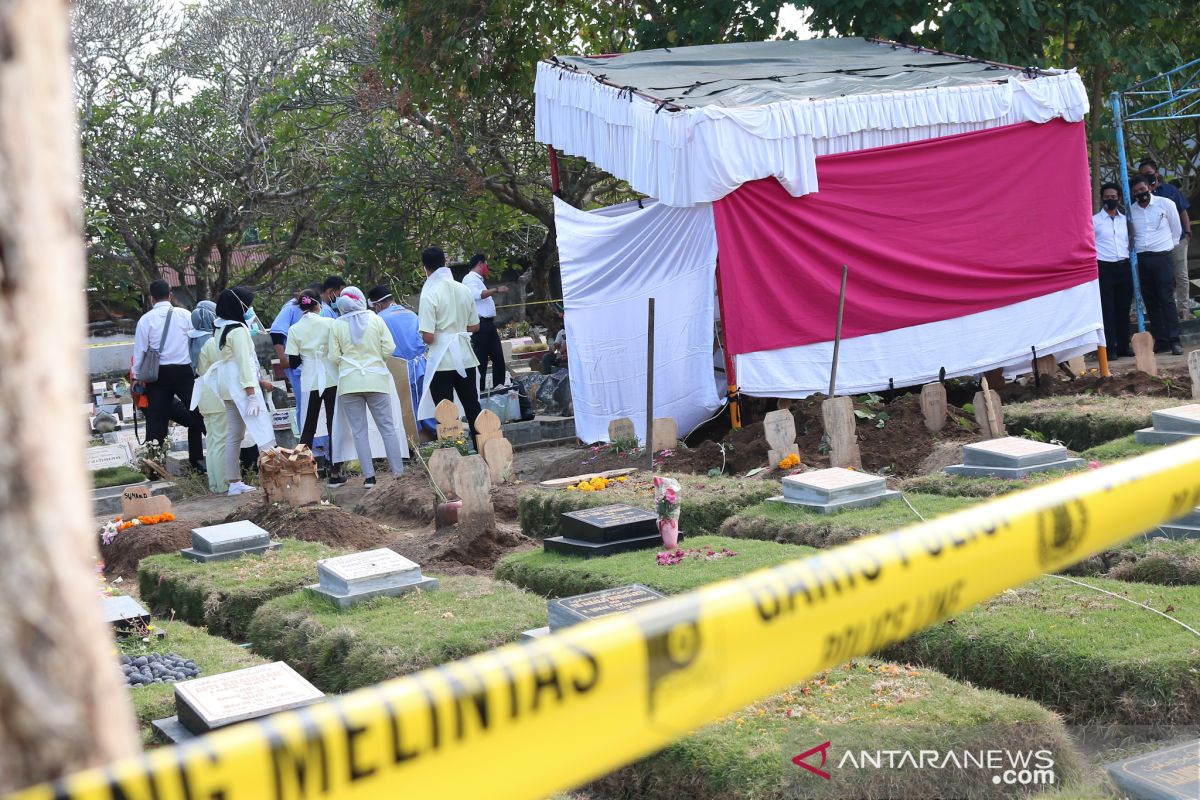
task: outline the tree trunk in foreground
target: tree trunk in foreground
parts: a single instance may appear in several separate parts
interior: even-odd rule
[[[84,266],[81,225],[78,141],[69,69],[67,0],[0,0],[0,570],[0,793],[140,752],[132,711],[114,659],[112,637],[100,617],[95,575],[96,542],[84,462],[80,404],[83,398]]]

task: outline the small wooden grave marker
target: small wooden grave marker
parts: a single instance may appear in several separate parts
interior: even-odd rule
[[[610,421],[608,428],[609,444],[620,440],[627,441],[632,440],[636,441],[636,433],[634,425],[631,419],[627,417],[622,417]]]
[[[1058,369],[1058,363],[1054,354],[1038,356],[1035,362],[1038,375],[1044,379],[1052,378],[1056,373]]]
[[[992,387],[1004,385],[1005,381],[1004,376],[1004,369],[1001,367],[987,371],[983,376],[989,383]]]
[[[1077,378],[1083,376],[1087,370],[1085,358],[1081,355],[1073,358],[1066,363],[1072,377]]]
[[[459,522],[460,530],[465,527],[474,530],[487,530],[495,527],[494,511],[490,496],[491,484],[488,467],[482,456],[472,455],[460,459],[455,467],[454,480],[454,488],[462,502],[462,507],[459,513]]]
[[[1157,364],[1154,352],[1154,338],[1147,330],[1131,335],[1131,347],[1134,353],[1136,369],[1152,376],[1157,376]]]
[[[460,413],[456,404],[449,400],[442,400],[435,406],[435,417],[437,424],[437,439],[456,439],[462,435],[464,427],[460,418]]]
[[[948,403],[945,387],[940,381],[923,385],[920,397],[920,403],[924,420],[924,424],[928,431],[935,432],[942,430],[946,423]]]
[[[796,440],[796,432],[794,418],[790,410],[781,409],[769,412],[765,415],[763,420],[764,434],[769,446],[768,459],[771,467],[777,466],[788,455],[800,456]]]
[[[131,520],[139,516],[150,516],[172,512],[172,506],[170,498],[164,495],[153,495],[148,484],[126,488],[122,495],[122,519]]]
[[[1200,350],[1194,350],[1189,352],[1187,358],[1189,371],[1192,384],[1192,399],[1200,399]]]
[[[824,428],[829,439],[829,455],[831,467],[841,467],[862,469],[861,457],[856,438],[856,421],[852,398],[848,397],[836,397],[822,402],[822,413]]]
[[[513,454],[513,448],[510,442],[502,436],[488,440],[484,443],[482,455],[489,469],[490,479],[493,484],[505,483],[512,472]]]
[[[434,483],[441,492],[449,497],[455,494],[454,474],[458,463],[462,457],[459,451],[454,448],[444,447],[433,450],[428,460],[428,468]]]
[[[653,451],[657,453],[666,450],[675,450],[678,446],[678,433],[676,421],[672,418],[655,418],[653,421],[651,438]]]
[[[981,434],[985,439],[999,438],[1007,435],[1003,423],[1001,399],[996,391],[989,388],[986,392],[982,391],[976,393],[973,400],[976,421],[980,428]]]
[[[475,420],[476,440],[476,453],[484,454],[484,447],[488,441],[499,438],[503,438],[501,431],[501,421],[495,413],[488,409],[484,409],[477,416]]]

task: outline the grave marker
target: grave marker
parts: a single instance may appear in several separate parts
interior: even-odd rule
[[[619,441],[627,442],[631,440],[636,441],[637,439],[634,423],[627,417],[622,417],[610,421],[608,428],[608,439],[610,444]]]
[[[1193,399],[1200,399],[1200,350],[1194,350],[1188,353],[1187,359],[1189,372],[1192,385],[1192,393]]]
[[[1133,757],[1105,766],[1106,770],[1124,796],[1156,800],[1194,800],[1200,796],[1200,739]]]
[[[674,418],[655,418],[653,422],[651,439],[653,452],[657,453],[666,450],[675,450],[678,446],[678,433],[677,424]]]
[[[1084,356],[1080,355],[1072,358],[1067,362],[1068,368],[1073,377],[1081,377],[1087,372],[1086,362]]]
[[[439,588],[439,582],[435,579],[422,576],[419,565],[387,548],[371,550],[317,561],[318,584],[305,587],[311,592],[328,598],[342,608],[379,596],[395,596],[418,590],[430,591]]]
[[[449,400],[442,400],[435,406],[435,417],[437,424],[437,439],[458,439],[463,433],[464,426],[460,418],[460,413],[456,404]]]
[[[90,471],[116,467],[127,466],[133,462],[133,454],[129,444],[121,444],[105,445],[87,448],[87,466]]]
[[[1153,427],[1138,430],[1135,434],[1136,441],[1143,444],[1170,444],[1200,435],[1200,404],[1190,404],[1172,408],[1152,411]]]
[[[175,683],[176,716],[153,722],[154,727],[175,743],[222,727],[319,702],[325,695],[284,662],[275,662],[254,667]]]
[[[1007,437],[963,446],[964,463],[946,467],[944,472],[954,475],[1020,478],[1034,472],[1077,469],[1085,465],[1083,459],[1070,457],[1065,446],[1044,443],[1018,437]]]
[[[781,502],[806,507],[824,514],[830,514],[844,509],[874,506],[899,497],[900,492],[888,490],[883,477],[848,469],[830,468],[786,476],[782,480],[784,494],[770,499],[775,502]]]
[[[510,442],[502,436],[488,441],[484,444],[482,454],[488,466],[490,478],[493,485],[505,482],[511,476],[513,460],[513,448]]]
[[[268,532],[247,520],[192,529],[192,547],[179,550],[181,555],[193,561],[207,562],[228,560],[251,554],[259,554],[279,548],[281,544],[271,541]]]
[[[404,433],[406,437],[416,443],[420,443],[420,435],[415,415],[414,402],[409,381],[409,367],[408,360],[394,357],[387,357],[386,362],[397,392],[400,407]]]
[[[454,486],[454,474],[458,463],[462,456],[456,448],[439,448],[433,450],[428,460],[428,468],[434,483],[447,497],[454,496],[456,492]]]
[[[794,417],[790,411],[785,409],[768,412],[764,417],[763,422],[764,435],[769,446],[768,457],[769,464],[773,467],[789,455],[799,456],[799,451],[796,442],[796,433]]]
[[[454,487],[456,493],[462,501],[462,507],[459,513],[459,521],[460,529],[466,527],[477,530],[489,530],[495,527],[494,511],[490,496],[491,485],[488,467],[482,456],[472,455],[460,459],[455,467],[454,478]]]
[[[600,556],[639,549],[656,548],[661,546],[661,537],[658,532],[657,516],[652,512],[622,504],[614,504],[564,513],[560,515],[559,535],[544,540],[544,549],[548,552],[585,556]]]
[[[1157,368],[1156,357],[1154,353],[1154,339],[1151,333],[1143,331],[1138,333],[1134,333],[1131,338],[1131,347],[1134,353],[1136,369],[1152,376],[1157,376]]]
[[[137,485],[127,488],[123,491],[121,499],[122,516],[123,520],[131,520],[140,516],[151,516],[169,513],[173,510],[170,498],[163,494],[156,495],[152,493],[150,482]]]
[[[1001,399],[996,391],[989,389],[986,394],[982,391],[976,393],[973,400],[975,418],[983,438],[988,439],[1004,437],[1006,433],[1003,423]],[[992,406],[989,410],[989,400]]]
[[[150,624],[151,615],[138,601],[131,597],[122,595],[101,598],[102,614],[106,622],[112,625],[116,631],[126,633],[144,628]]]
[[[948,404],[946,391],[944,385],[939,382],[923,385],[920,397],[920,402],[925,426],[928,431],[935,432],[942,430],[946,423]]]
[[[484,450],[484,446],[487,442],[497,438],[502,438],[500,418],[492,410],[484,409],[477,416],[475,421],[476,439],[475,445],[477,453],[482,454]]]
[[[822,414],[825,432],[829,440],[829,457],[831,467],[851,467],[862,470],[861,456],[856,439],[856,417],[854,413],[852,397],[836,397],[822,402]]]
[[[522,632],[521,640],[533,640],[581,622],[613,614],[624,613],[665,597],[664,595],[642,584],[632,584],[580,595],[547,601],[548,626]]]

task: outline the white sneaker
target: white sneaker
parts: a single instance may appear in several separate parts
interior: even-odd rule
[[[244,482],[239,481],[230,484],[227,496],[235,496],[256,491],[256,487],[245,484]]]

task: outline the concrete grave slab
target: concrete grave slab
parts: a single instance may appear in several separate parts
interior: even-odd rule
[[[343,608],[375,597],[400,595],[420,589],[428,591],[440,588],[437,579],[423,577],[419,565],[387,548],[380,548],[342,556],[318,560],[317,565],[319,583],[305,588],[314,593],[329,598]]]
[[[180,554],[191,560],[205,562],[227,560],[239,557],[246,554],[257,554],[279,548],[281,544],[271,541],[269,532],[246,520],[198,528],[192,530],[192,547],[180,550]]]
[[[899,497],[899,492],[886,489],[886,482],[883,477],[844,468],[828,468],[784,477],[782,481],[784,494],[780,497],[769,498],[773,501],[803,506],[827,514],[850,508],[873,506]]]

